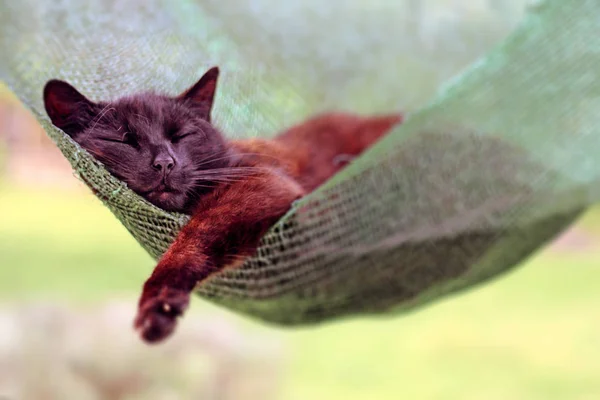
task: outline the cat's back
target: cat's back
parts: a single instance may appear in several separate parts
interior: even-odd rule
[[[294,149],[291,157],[294,161],[294,167],[304,186],[308,190],[312,190],[324,182],[341,169],[353,158],[359,155],[383,136],[395,125],[401,122],[403,118],[401,114],[395,114],[364,116],[356,114],[340,112],[321,114],[293,126],[275,138],[276,143],[287,149]]]
[[[312,145],[316,143],[330,147],[335,150],[345,148],[350,152],[356,152],[351,149],[360,151],[384,134],[394,125],[402,121],[402,114],[388,114],[367,116],[345,112],[331,112],[317,115],[293,126],[281,133],[276,139],[280,143],[297,145],[304,142]]]
[[[340,112],[332,112],[318,115],[287,129],[273,139],[251,139],[232,142],[234,149],[243,156],[244,162],[256,166],[265,166],[280,169],[298,182],[308,191],[313,190],[341,169],[346,163],[339,160],[350,160],[359,154],[389,131],[391,127],[402,121],[402,115],[396,114],[369,116]]]

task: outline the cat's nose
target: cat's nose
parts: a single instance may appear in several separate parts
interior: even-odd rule
[[[167,155],[168,156],[160,156],[155,158],[152,165],[155,170],[160,171],[167,173],[171,171],[174,166],[175,163],[173,158],[172,157]]]

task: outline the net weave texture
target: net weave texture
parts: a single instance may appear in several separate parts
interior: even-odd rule
[[[226,271],[197,286],[200,296],[261,319],[282,324],[310,323],[340,316],[404,311],[508,271],[566,227],[600,195],[600,4],[595,0],[547,0],[528,7],[520,1],[346,1],[203,0],[76,1],[0,0],[0,77],[32,111],[84,181],[154,258],[161,256],[188,217],[162,211],[141,199],[60,131],[50,125],[42,106],[41,91],[49,78],[66,79],[92,100],[108,99],[139,90],[155,89],[175,95],[194,82],[208,67],[218,64],[223,72],[214,113],[216,124],[230,137],[268,136],[317,112],[340,108],[359,112],[410,111],[407,121],[316,191],[295,203],[291,211],[264,236],[257,254],[238,269]]]

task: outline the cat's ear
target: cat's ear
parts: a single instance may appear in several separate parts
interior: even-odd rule
[[[53,124],[62,130],[70,136],[74,137],[86,128],[97,113],[98,105],[89,100],[68,83],[60,80],[51,80],[46,83],[43,92],[43,98],[46,111]]]
[[[215,95],[219,73],[219,67],[214,67],[210,69],[201,77],[199,81],[179,96],[180,99],[190,100],[200,114],[202,118],[209,122],[211,121],[211,112]]]

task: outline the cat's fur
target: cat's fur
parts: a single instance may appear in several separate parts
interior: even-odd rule
[[[339,161],[358,155],[403,119],[400,114],[366,117],[343,113],[331,113],[318,116],[293,127],[271,140],[254,139],[235,141],[227,140],[210,122],[219,71],[216,67],[211,69],[194,85],[177,97],[147,93],[124,97],[112,102],[93,103],[64,81],[50,80],[43,89],[45,108],[53,124],[64,131],[105,165],[108,170],[135,191],[163,209],[191,214],[191,219],[162,258],[144,285],[135,326],[147,342],[154,342],[166,338],[175,329],[176,319],[188,306],[190,293],[198,283],[224,268],[238,265],[255,250],[261,237],[289,208],[291,203],[317,187],[343,167],[344,163]]]

